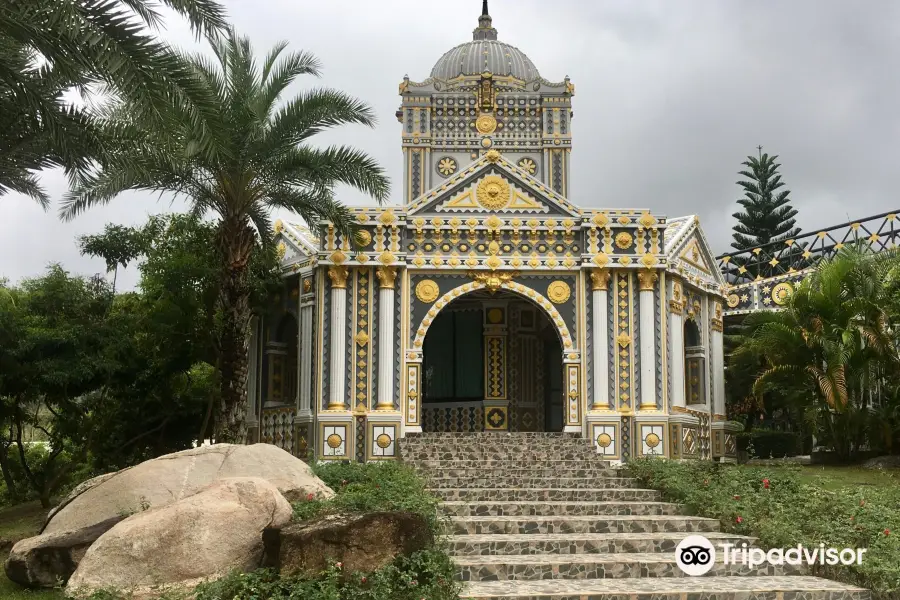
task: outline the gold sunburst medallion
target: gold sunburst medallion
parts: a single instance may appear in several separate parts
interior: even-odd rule
[[[597,438],[597,444],[602,448],[606,448],[610,446],[612,442],[612,438],[609,434],[604,432],[600,434]]]
[[[415,289],[416,297],[423,303],[428,304],[433,303],[438,297],[440,292],[438,284],[435,281],[427,279],[418,283]]]
[[[785,305],[792,295],[794,290],[790,282],[782,282],[773,287],[771,294],[772,299],[777,305],[781,306]]]
[[[326,442],[329,447],[333,449],[337,449],[342,443],[342,438],[338,434],[334,433],[326,437]]]
[[[476,191],[478,203],[483,207],[489,210],[499,210],[505,208],[508,204],[510,200],[510,186],[508,182],[498,175],[488,175],[479,182]]]
[[[727,304],[729,308],[733,308],[737,307],[740,302],[740,297],[736,294],[730,294],[727,298]]]
[[[497,126],[496,118],[490,114],[483,114],[478,117],[475,124],[478,132],[485,135],[492,133],[496,130]]]
[[[555,281],[548,286],[547,294],[550,300],[556,304],[561,304],[566,302],[571,296],[571,290],[568,284],[562,281]]]
[[[646,436],[645,441],[646,445],[650,448],[656,448],[660,443],[660,439],[658,435],[654,433],[651,433]]]
[[[386,449],[390,445],[392,441],[390,436],[384,433],[382,433],[376,437],[375,441],[378,447],[382,449]]]

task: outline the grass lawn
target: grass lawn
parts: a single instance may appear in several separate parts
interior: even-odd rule
[[[779,465],[716,465],[707,461],[678,462],[639,458],[629,463],[629,470],[645,485],[661,490],[666,500],[681,503],[694,515],[719,519],[723,531],[757,537],[762,548],[792,548],[799,544],[811,549],[823,544],[835,548],[867,548],[867,553],[862,565],[815,565],[810,567],[811,573],[872,589],[874,600],[898,600],[900,594],[900,471],[864,469],[860,467]]]
[[[62,590],[32,590],[24,588],[8,580],[4,574],[0,579],[0,600],[62,600],[64,597]]]
[[[836,491],[846,487],[854,487],[867,486],[880,488],[900,486],[900,470],[865,469],[857,466],[817,466],[812,465],[803,467],[799,474],[801,481],[806,484],[815,486],[832,491]]]
[[[10,540],[14,542],[37,534],[47,514],[47,509],[43,509],[38,501],[33,501],[13,506],[7,506],[0,508],[0,539]]]

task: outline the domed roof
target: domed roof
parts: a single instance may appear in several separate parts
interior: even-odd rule
[[[479,26],[473,31],[473,41],[461,44],[445,53],[437,62],[431,72],[431,77],[447,80],[462,75],[478,75],[486,71],[498,76],[512,76],[525,81],[530,81],[539,77],[539,73],[533,62],[520,49],[497,40],[497,30],[492,27],[492,19],[488,13],[487,0],[483,0],[483,11],[479,19]]]
[[[539,72],[531,60],[518,48],[496,40],[474,40],[455,47],[443,55],[437,62],[430,73],[432,78],[451,79],[460,75],[478,75],[487,70],[498,76],[513,76],[521,80],[530,81],[539,77]]]

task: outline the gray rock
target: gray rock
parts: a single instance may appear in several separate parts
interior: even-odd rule
[[[292,508],[276,487],[264,478],[224,478],[189,497],[130,516],[99,537],[89,548],[66,586],[67,595],[86,596],[98,590],[114,589],[130,595],[136,600],[157,596],[162,590],[190,590],[201,582],[218,578],[233,570],[252,571],[260,565],[263,553],[263,531],[267,528],[280,528],[290,522]]]
[[[31,537],[20,541],[13,546],[5,565],[5,571],[9,579],[21,585],[31,587],[53,587],[62,582],[66,582],[74,572],[91,544],[125,517],[118,516],[92,526],[73,531],[64,531]]]
[[[269,530],[265,532],[265,555],[263,566],[274,568],[286,576],[300,573],[315,574],[339,561],[342,567],[347,572],[360,571],[371,572],[385,565],[400,555],[407,555],[430,546],[433,542],[433,536],[427,524],[421,516],[406,512],[381,512],[361,515],[332,515],[306,522],[292,524],[280,530]]]
[[[151,508],[162,507],[190,496],[216,480],[235,477],[258,477],[269,481],[290,500],[312,494],[317,497],[328,498],[333,496],[333,491],[314,475],[306,463],[274,445],[266,444],[242,445],[216,444],[165,455],[115,473],[92,479],[76,488],[61,508],[52,514],[41,533],[76,531],[119,516],[126,516]]]

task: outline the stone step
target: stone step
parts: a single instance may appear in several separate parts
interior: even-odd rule
[[[437,489],[460,488],[499,488],[503,487],[541,489],[554,487],[575,489],[596,488],[604,489],[633,488],[637,485],[637,480],[633,478],[609,477],[602,478],[594,477],[554,477],[550,476],[538,477],[509,476],[504,474],[491,477],[430,477],[427,483],[428,487]]]
[[[523,581],[577,579],[612,579],[650,577],[657,578],[686,576],[678,566],[672,553],[599,553],[591,554],[502,556],[498,557],[485,556],[457,557],[453,560],[459,568],[457,579],[463,581]],[[804,575],[806,571],[805,567],[788,565],[763,565],[752,567],[739,564],[725,564],[721,557],[705,576],[777,576]]]
[[[431,494],[445,501],[480,502],[502,501],[509,502],[531,501],[536,502],[598,502],[611,501],[634,502],[655,502],[661,499],[660,491],[631,488],[569,488],[549,487],[534,489],[510,488],[497,487],[493,488],[466,488],[452,488],[428,489]]]
[[[544,439],[548,438],[553,439],[559,438],[568,439],[584,439],[580,433],[556,432],[515,432],[493,431],[478,431],[474,432],[408,432],[405,439],[432,439],[445,440],[482,438],[497,439],[513,438],[526,439]]]
[[[423,447],[439,447],[447,449],[463,447],[483,447],[504,448],[517,447],[537,449],[564,448],[592,448],[592,441],[582,438],[560,438],[530,439],[514,437],[504,437],[492,436],[480,438],[449,438],[445,440],[416,438],[405,437],[398,440],[400,448]]]
[[[468,582],[460,597],[465,600],[682,600],[686,598],[720,600],[871,600],[871,593],[864,589],[815,577],[803,576],[770,577],[766,576],[726,576],[720,577],[648,578],[552,580],[522,582],[516,581]]]
[[[448,449],[462,447],[492,447],[496,448],[509,447],[521,447],[538,449],[559,448],[588,448],[592,446],[592,441],[584,438],[536,438],[532,439],[516,437],[498,436],[486,436],[488,437],[472,438],[468,437],[448,438],[443,440],[405,437],[398,440],[401,447],[440,447]]]
[[[684,533],[672,532],[662,533],[568,533],[546,534],[472,534],[447,536],[450,554],[456,556],[567,554],[606,553],[653,553],[658,552],[673,553],[677,545],[685,537]],[[718,546],[725,543],[739,544],[743,543],[752,544],[756,539],[744,536],[715,532],[710,532],[703,535]]]
[[[554,516],[577,515],[592,516],[613,515],[677,515],[682,508],[679,504],[651,501],[598,501],[594,502],[576,501],[486,501],[478,502],[456,501],[448,501],[440,504],[439,509],[443,514],[450,516]]]
[[[675,533],[718,532],[720,528],[719,520],[679,515],[609,515],[600,517],[596,516],[475,516],[451,517],[450,522],[450,531],[456,535],[501,534],[547,534],[570,533],[655,533],[666,532]]]
[[[513,460],[495,460],[487,459],[483,461],[454,459],[450,460],[431,460],[415,461],[408,464],[416,468],[427,469],[441,468],[446,469],[474,469],[497,468],[523,468],[524,463],[520,458]],[[589,460],[568,460],[552,459],[528,462],[526,466],[541,469],[567,469],[588,467],[598,469],[609,469],[617,472],[622,469],[610,467],[609,461],[600,460],[593,455]]]
[[[606,468],[594,468],[582,465],[581,467],[559,468],[546,468],[514,467],[506,468],[492,467],[465,469],[442,468],[438,467],[424,469],[416,468],[424,476],[430,476],[455,477],[468,479],[473,478],[495,478],[500,476],[526,478],[581,477],[606,478],[616,478],[619,474],[618,470]]]
[[[528,450],[469,450],[449,451],[442,449],[418,449],[401,451],[399,455],[403,462],[412,464],[433,461],[441,462],[459,460],[461,456],[466,456],[465,460],[478,464],[483,464],[489,461],[497,462],[503,464],[524,464],[546,462],[557,460],[565,460],[585,462],[597,460],[599,455],[590,450],[569,451],[563,450],[549,450],[545,452],[535,452]]]

